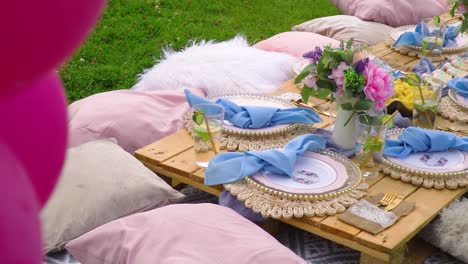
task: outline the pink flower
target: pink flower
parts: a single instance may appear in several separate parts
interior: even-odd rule
[[[346,69],[351,68],[345,62],[341,62],[337,67],[338,68],[333,69],[331,75],[327,77],[334,80],[336,87],[336,91],[334,94],[335,98],[336,97],[340,96],[343,92],[344,72]]]
[[[382,68],[372,61],[369,61],[366,68],[363,72],[363,74],[366,79],[366,83],[364,88],[364,92],[368,100],[374,101],[374,106],[376,110],[381,110],[385,108],[385,101],[389,98],[394,94],[393,80],[389,72]]]

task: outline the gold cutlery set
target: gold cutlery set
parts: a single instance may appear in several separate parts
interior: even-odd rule
[[[385,206],[384,209],[386,211],[390,211],[397,207],[403,201],[405,197],[403,194],[399,195],[395,192],[391,192],[389,193],[385,193],[384,195],[377,205],[378,206]]]
[[[290,102],[295,105],[299,107],[303,107],[308,108],[320,114],[330,117],[335,117],[334,113],[331,110],[331,104],[328,108],[327,106],[327,110],[323,110],[316,107],[319,107],[309,103],[304,103],[301,98],[298,100],[291,100]]]

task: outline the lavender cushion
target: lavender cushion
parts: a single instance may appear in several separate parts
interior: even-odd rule
[[[70,139],[69,146],[73,147],[96,139],[115,138],[120,146],[128,152],[132,152],[140,148],[175,132],[183,127],[183,115],[189,110],[189,106],[186,102],[184,93],[182,89],[179,90],[144,91],[124,90],[119,90],[97,94],[78,101],[68,106]],[[202,91],[198,89],[191,89],[195,94],[203,95]]]
[[[226,264],[285,263],[292,264],[306,262],[282,245],[267,233],[232,210],[218,205],[210,204],[181,204],[167,206],[159,209],[127,217],[111,222],[92,231],[70,242],[65,248],[82,263],[90,264],[125,263],[173,263]]]
[[[340,42],[334,39],[317,34],[309,32],[297,32],[286,32],[280,33],[274,36],[259,42],[252,46],[267,51],[281,52],[286,53],[292,55],[296,57],[302,57],[303,54],[311,50],[316,46],[320,46],[321,47],[330,44],[337,47]]]

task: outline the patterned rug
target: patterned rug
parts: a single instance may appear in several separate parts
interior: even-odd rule
[[[360,255],[359,252],[299,229],[284,224],[280,224],[279,233],[277,236],[278,241],[306,260],[307,263],[314,264],[358,264]],[[218,203],[218,197],[211,195],[192,187],[186,187],[180,190],[187,197],[180,203]],[[46,256],[43,263],[46,264],[80,264],[67,251],[57,253]],[[425,260],[424,264],[463,264],[462,262],[441,251],[437,251]]]

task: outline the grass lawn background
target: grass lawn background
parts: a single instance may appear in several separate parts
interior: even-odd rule
[[[143,0],[108,0],[107,8],[94,31],[86,42],[70,61],[59,70],[65,85],[69,101],[72,102],[95,93],[112,90],[130,88],[136,81],[136,75],[142,72],[144,68],[151,67],[161,55],[161,49],[166,46],[171,46],[176,50],[186,46],[189,40],[196,39],[212,39],[220,41],[228,39],[240,33],[245,35],[252,44],[281,32],[289,31],[292,26],[314,18],[339,14],[338,10],[325,0]]]

